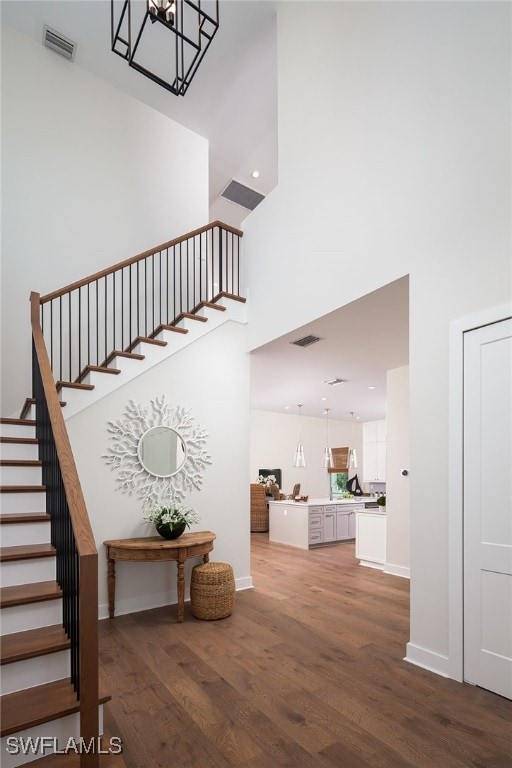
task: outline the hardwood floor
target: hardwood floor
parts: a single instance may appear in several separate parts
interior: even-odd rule
[[[252,534],[253,589],[237,593],[233,615],[223,621],[205,622],[194,619],[187,604],[184,624],[176,623],[176,607],[147,611],[100,622],[101,676],[113,699],[106,707],[105,721],[110,733],[123,738],[123,758],[128,768],[224,768],[228,766],[248,768],[368,768],[512,768],[512,703],[484,690],[445,679],[403,662],[408,633],[409,581],[357,565],[353,541],[307,552],[269,543],[267,534]]]

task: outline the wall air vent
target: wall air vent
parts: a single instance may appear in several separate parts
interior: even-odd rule
[[[221,194],[221,196],[251,211],[255,209],[265,198],[265,196],[254,190],[232,179]]]
[[[301,347],[306,347],[316,343],[320,341],[320,337],[317,337],[313,335],[308,335],[289,343]]]
[[[74,60],[77,44],[57,31],[45,25],[43,28],[43,45],[54,51],[70,61]]]

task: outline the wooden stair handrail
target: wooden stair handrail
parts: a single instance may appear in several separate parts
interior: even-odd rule
[[[98,555],[72,451],[61,408],[39,319],[40,295],[32,291],[30,298],[32,334],[53,435],[79,560],[79,581],[80,671],[80,733],[86,744],[99,736],[98,701],[99,691],[98,666]],[[80,768],[96,768],[99,764],[97,750],[90,753],[81,753],[80,758]]]
[[[117,271],[133,264],[159,252],[177,245],[206,231],[212,230],[216,227],[220,227],[225,230],[243,238],[243,232],[220,221],[217,220],[160,245],[96,273],[88,277],[39,298],[39,304],[41,305],[60,297]]]

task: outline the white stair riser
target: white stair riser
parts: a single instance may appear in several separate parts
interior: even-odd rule
[[[34,544],[41,543],[49,543],[50,539],[50,521],[46,522],[16,523],[2,525],[0,529],[1,543],[3,547]]]
[[[69,650],[65,650],[38,657],[27,659],[2,666],[1,695],[5,695],[20,690],[66,678],[71,675]]]
[[[2,562],[0,565],[0,582],[3,587],[46,581],[55,580],[56,572],[55,557],[48,557],[46,558],[37,558],[26,560]]]
[[[47,722],[16,734],[1,739],[0,760],[2,768],[15,768],[50,754],[53,750],[53,742],[45,742],[46,750],[33,753],[30,749],[27,754],[11,754],[14,750],[21,746],[21,739],[25,745],[37,745],[36,738],[46,738],[57,739],[57,749],[64,750],[68,744],[71,753],[74,741],[69,743],[69,739],[74,739],[78,745],[80,730],[79,712],[72,715]],[[99,732],[103,734],[103,706],[99,706]],[[108,742],[101,741],[101,750],[108,750]],[[26,741],[32,739],[31,743]]]
[[[2,514],[33,512],[45,512],[46,508],[46,496],[45,492],[18,492],[14,493],[4,493],[0,494],[0,505]]]
[[[62,603],[61,599],[54,600],[2,608],[1,613],[1,633],[2,635],[62,623]]]
[[[7,443],[0,443],[0,458],[4,459],[25,460],[38,459],[38,444]]]
[[[23,466],[0,466],[0,485],[38,485],[42,484],[42,467],[40,466],[31,467]]]
[[[8,424],[0,423],[0,437],[11,437],[32,438],[36,436],[35,431],[35,425]]]

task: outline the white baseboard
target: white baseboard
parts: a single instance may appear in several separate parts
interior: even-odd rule
[[[450,678],[450,661],[448,657],[434,652],[422,647],[409,642],[406,647],[406,655],[403,660],[444,677]]]
[[[389,563],[386,563],[384,567],[384,572],[388,574],[399,576],[405,578],[410,579],[410,568]]]
[[[177,604],[177,591],[160,593],[122,600],[116,600],[115,605],[115,616],[123,615],[148,610],[165,606],[172,606]],[[253,587],[252,577],[249,576],[240,578],[235,580],[235,587],[236,591],[242,591]],[[108,604],[100,604],[98,608],[98,619],[105,619],[109,617],[108,608]],[[185,589],[185,601],[190,601],[190,594],[189,587]]]

